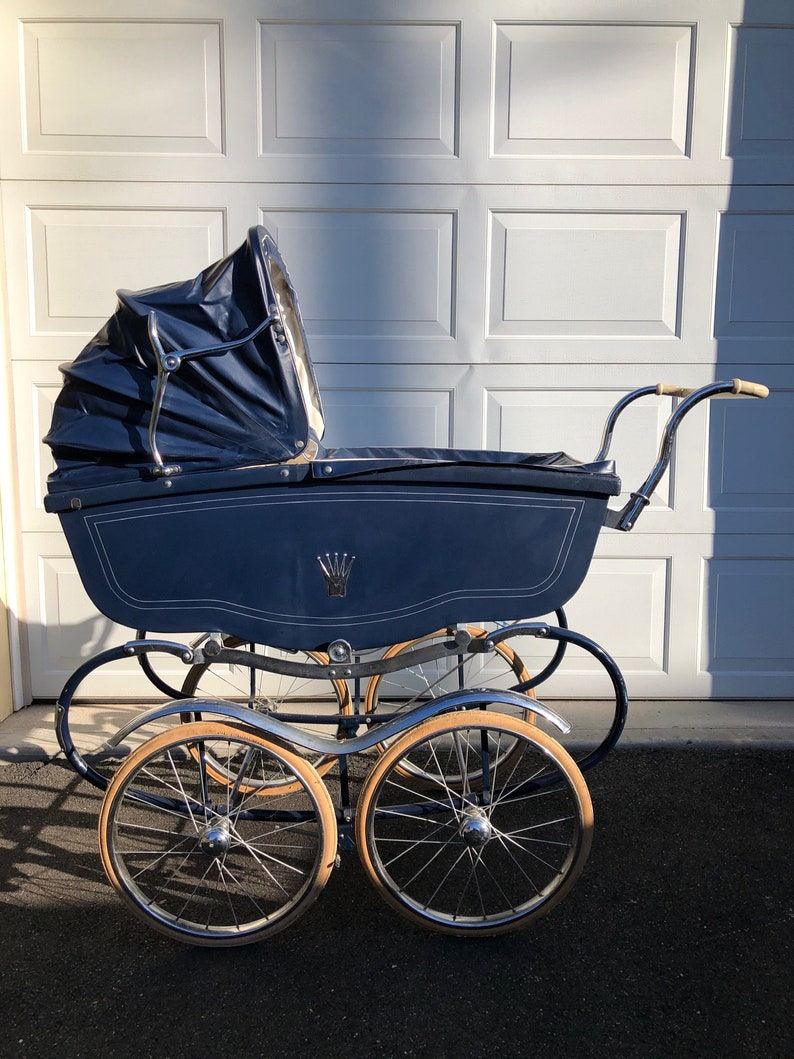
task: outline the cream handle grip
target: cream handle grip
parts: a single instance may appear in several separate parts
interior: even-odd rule
[[[694,393],[696,388],[689,388],[677,386],[673,386],[659,383],[656,387],[656,394],[660,395],[684,398]]]
[[[751,396],[765,399],[769,394],[769,388],[762,384],[749,382],[734,378],[731,393],[735,395]],[[696,392],[696,388],[673,386],[659,383],[656,388],[657,395],[685,398]]]
[[[763,384],[733,379],[733,394],[765,398],[769,396],[769,388]]]

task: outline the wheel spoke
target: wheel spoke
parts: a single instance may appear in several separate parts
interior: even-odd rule
[[[251,652],[251,664],[237,662],[231,665],[220,663],[204,662],[191,667],[182,687],[182,696],[196,698],[221,696],[258,712],[288,712],[293,709],[306,714],[309,702],[327,700],[331,712],[324,707],[318,711],[318,723],[337,723],[337,718],[352,711],[349,691],[344,679],[312,678],[295,674],[279,674],[259,667],[262,655],[284,657],[284,653],[227,636],[223,641],[226,648],[238,648]],[[217,761],[208,753],[206,761],[208,774],[213,778],[228,782],[232,788],[238,780],[238,789],[245,793],[252,791],[265,797],[274,792],[298,790],[294,780],[289,784],[272,774],[261,778],[250,776],[233,757]],[[334,756],[312,755],[307,752],[306,756],[321,775],[332,768],[336,760]],[[319,652],[299,652],[289,657],[303,663],[327,664],[328,657]]]
[[[265,737],[211,722],[191,722],[157,736],[134,751],[117,772],[107,790],[100,815],[100,848],[106,873],[126,903],[161,931],[203,945],[239,944],[281,930],[315,900],[333,865],[336,842],[336,819],[328,793],[311,765],[298,755],[269,743]],[[281,793],[264,795],[262,785],[275,776]],[[294,814],[296,819],[277,820],[278,813]],[[202,801],[192,795],[193,790],[202,791]],[[163,795],[169,795],[169,805],[162,806]],[[274,814],[272,823],[261,816]]]
[[[446,829],[447,824],[441,824],[429,835],[425,835],[421,836],[417,839],[394,839],[390,841],[405,843],[405,849],[389,860],[384,862],[386,867],[390,868],[401,858],[423,847],[431,845],[442,847],[446,847],[450,844],[451,838],[439,839],[433,837]]]
[[[590,797],[577,766],[556,742],[528,722],[495,709],[440,715],[421,724],[393,742],[373,769],[362,790],[356,823],[357,842],[367,872],[393,903],[410,918],[448,933],[500,933],[543,914],[566,893],[580,872],[589,851],[591,822]],[[554,768],[555,799],[548,801],[549,790],[532,790],[530,786]],[[430,805],[430,827],[420,808]]]
[[[136,880],[146,873],[152,872],[164,859],[173,856],[179,856],[182,858],[179,864],[172,869],[169,869],[169,873],[174,876],[180,872],[190,856],[196,852],[195,846],[192,850],[178,850],[178,844],[168,850],[164,851],[153,859],[141,866],[131,877]],[[132,851],[130,855],[137,858],[141,855],[140,851]]]
[[[290,895],[286,887],[279,882],[273,874],[267,864],[254,855],[254,859],[261,869],[265,873],[277,890],[281,891],[286,896]],[[235,878],[230,867],[225,863],[225,859],[222,860],[218,859],[218,866],[233,879],[240,892],[246,895],[255,905],[256,902],[247,890]]]

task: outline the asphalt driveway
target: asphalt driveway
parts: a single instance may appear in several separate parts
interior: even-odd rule
[[[790,749],[715,749],[684,747],[618,750],[588,775],[596,812],[596,834],[591,858],[573,892],[548,917],[524,932],[483,941],[448,938],[418,930],[385,905],[365,878],[354,853],[346,853],[319,900],[301,921],[271,941],[237,950],[197,950],[163,939],[130,917],[104,879],[95,845],[99,794],[60,763],[25,763],[0,766],[0,1052],[3,1057],[36,1057],[53,1052],[74,1057],[320,1056],[377,1057],[559,1056],[791,1058],[792,1045],[792,901]]]

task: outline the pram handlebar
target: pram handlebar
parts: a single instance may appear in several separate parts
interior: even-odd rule
[[[607,458],[615,426],[618,418],[628,405],[642,397],[661,393],[660,386],[650,385],[637,389],[623,396],[614,406],[609,413],[603,431],[600,448],[593,459],[594,463],[601,462]]]
[[[640,397],[650,394],[678,397],[682,399],[668,419],[663,431],[657,461],[642,486],[631,494],[631,498],[621,511],[607,510],[605,526],[629,532],[648,503],[652,494],[669,465],[674,437],[681,420],[694,406],[704,400],[723,395],[747,396],[765,399],[769,394],[769,389],[763,384],[734,379],[727,381],[712,383],[696,389],[659,384],[655,387],[645,387],[628,394],[617,403],[608,416],[601,447],[597,459],[605,458],[617,417],[628,404]]]

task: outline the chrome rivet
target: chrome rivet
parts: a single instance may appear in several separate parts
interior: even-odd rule
[[[330,465],[325,465],[323,468],[323,473],[327,475],[329,475],[333,473],[333,467]]]

